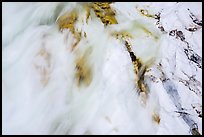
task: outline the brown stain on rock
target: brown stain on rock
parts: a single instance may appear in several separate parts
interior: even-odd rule
[[[42,68],[41,73],[41,80],[40,80],[44,87],[48,84],[49,80],[50,79],[48,70],[44,68]]]
[[[115,17],[115,12],[111,9],[110,2],[95,2],[93,3],[92,3],[91,7],[92,7],[94,11],[96,16],[99,18],[100,18],[100,19],[105,26],[113,24],[118,24],[118,23]]]
[[[146,102],[147,98],[148,89],[146,83],[145,85],[144,76],[145,74],[148,66],[147,66],[137,57],[132,49],[132,47],[130,43],[129,43],[127,39],[132,38],[133,38],[130,34],[124,31],[120,31],[122,32],[113,32],[112,35],[113,36],[117,39],[119,39],[123,41],[127,50],[129,53],[134,69],[133,69],[135,73],[136,79],[135,78],[135,83],[138,88],[139,92],[137,93],[143,93],[143,95],[141,95],[141,96],[143,100],[143,102]]]
[[[143,104],[146,104],[146,102],[148,98],[148,87],[146,83],[145,82],[144,76],[146,72],[148,66],[141,61],[135,54],[132,49],[132,47],[130,43],[126,40],[125,41],[125,45],[127,49],[128,53],[129,52],[132,63],[134,68],[135,76],[135,84],[138,89],[138,93],[140,97],[143,100],[141,100]]]
[[[153,35],[151,31],[150,31],[146,28],[145,27],[141,27],[141,28],[144,32],[145,34],[146,32],[147,36],[149,36],[155,39],[156,40],[160,39],[158,37],[158,36]]]
[[[66,29],[70,29],[71,32],[74,33],[74,24],[76,23],[78,16],[76,11],[71,11],[70,13],[66,13],[59,17],[59,19],[57,21],[58,25],[60,30]]]
[[[89,48],[85,51],[84,55],[76,59],[76,68],[75,66],[76,70],[75,77],[77,81],[77,86],[80,87],[83,85],[85,85],[87,87],[89,86],[92,80],[92,70],[90,65],[88,61],[88,57],[91,51],[91,49]]]
[[[38,62],[34,63],[35,68],[36,68],[40,75],[40,81],[42,84],[44,88],[48,83],[50,78],[50,74],[51,60],[51,55],[44,47],[42,48],[41,48],[39,52],[38,52],[36,56],[41,60],[45,60],[44,61],[45,64],[41,65],[42,64],[38,64]]]
[[[78,19],[78,16],[77,11],[74,10],[68,13],[66,13],[59,17],[59,20],[58,18],[57,23],[59,27],[60,31],[62,31],[64,29],[69,29],[70,31],[73,35],[76,41],[72,46],[72,52],[74,49],[80,41],[81,39],[81,32],[78,32],[76,31],[74,26]]]
[[[90,9],[91,11],[91,5],[89,4],[87,5],[86,5],[85,9],[86,7],[86,22],[88,25],[88,20],[90,16],[90,11],[91,13]]]
[[[144,79],[144,75],[146,71],[146,67],[141,73],[141,75],[139,77],[137,84],[141,92],[147,92],[147,86],[145,84]]]
[[[144,9],[140,9],[139,11],[142,15],[150,18],[154,18],[154,19],[158,16],[154,15],[150,14],[149,15],[148,10]]]
[[[155,113],[156,112],[153,112],[152,117],[153,121],[157,123],[158,124],[160,124],[160,118],[159,114]]]
[[[116,32],[111,33],[111,36],[117,37],[116,38],[116,39],[120,39],[125,40],[127,38],[131,39],[134,37],[127,31],[120,31]]]

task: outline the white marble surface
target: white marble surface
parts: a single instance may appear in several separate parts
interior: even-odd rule
[[[174,134],[193,134],[197,131],[202,135],[202,31],[202,3],[197,2],[187,3],[174,2],[170,3],[153,3],[149,2],[141,3],[122,3],[116,2],[111,4],[111,8],[115,10],[118,23],[104,27],[103,23],[96,17],[92,10],[87,24],[86,22],[84,6],[88,3],[57,3],[3,3],[2,10],[2,36],[3,40],[2,47],[2,124],[2,134]],[[136,77],[131,59],[124,43],[111,36],[111,32],[125,30],[134,36],[130,41],[133,51],[140,60],[146,65],[150,62],[152,63],[144,75],[144,81],[148,89],[148,96],[144,102],[142,94],[138,96],[138,88],[135,84]],[[75,27],[79,31],[87,34],[80,41],[74,50],[71,50],[74,40],[72,33],[67,29],[60,33],[55,19],[71,9],[77,9],[79,13],[79,18]],[[87,83],[78,84],[76,76],[76,59],[84,59],[86,67],[90,67],[91,73]],[[157,19],[142,15],[140,9],[146,9],[150,15],[161,15]],[[159,123],[155,122],[153,119],[154,112],[161,118]],[[188,28],[194,28],[194,31],[189,31]]]

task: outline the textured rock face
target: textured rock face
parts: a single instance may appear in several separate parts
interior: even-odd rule
[[[2,38],[3,38],[2,49],[2,134],[9,134],[188,134],[192,135],[202,134],[202,19],[202,3],[183,3],[177,2],[173,3],[155,3],[147,2],[143,3],[129,2],[125,3],[115,2],[99,3],[57,3],[3,3]]]

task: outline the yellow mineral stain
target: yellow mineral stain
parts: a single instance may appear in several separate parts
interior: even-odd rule
[[[145,9],[140,9],[140,13],[145,16],[147,17],[154,18],[155,18],[155,15],[153,15],[149,14],[147,10]]]
[[[88,20],[90,16],[90,11],[91,9],[90,5],[88,5],[84,8],[86,8],[86,23],[88,23]]]
[[[137,88],[138,86],[139,92],[142,92],[146,95],[142,95],[144,96],[144,102],[146,102],[147,96],[147,87],[144,82],[144,75],[146,71],[146,67],[144,63],[142,63],[142,61],[137,57],[136,56],[132,49],[132,48],[129,42],[127,41],[125,41],[125,45],[127,49],[128,53],[129,52],[131,59],[133,65],[136,78],[135,81]]]
[[[38,51],[37,56],[39,56],[43,58],[46,62],[49,67],[50,65],[50,61],[51,57],[50,53],[49,53],[44,49],[46,48],[41,48],[39,52]]]
[[[128,52],[130,53],[132,50],[131,45],[126,41],[125,40],[125,45],[127,49]]]
[[[76,31],[74,26],[78,18],[77,12],[74,10],[69,13],[66,13],[59,17],[59,20],[58,18],[57,22],[59,26],[59,28],[62,32],[63,29],[69,29],[72,34],[73,34],[76,41],[72,46],[72,52],[74,49],[80,41],[81,39],[81,32]]]
[[[81,39],[81,32],[76,32],[78,33],[74,33],[74,38],[75,36],[76,41],[72,46],[72,52],[74,49],[80,41]]]
[[[155,20],[156,16],[157,15],[152,15],[148,13],[148,11],[144,9],[140,9],[140,13],[145,16],[150,18],[154,18]],[[141,28],[142,28],[144,32],[150,36],[152,36],[155,40],[159,39],[158,36],[153,35],[148,29],[142,26]]]
[[[141,92],[145,92],[146,94],[147,90],[147,89],[144,82],[144,75],[146,71],[146,70],[147,69],[143,70],[139,77],[138,82],[137,83],[139,88]]]
[[[141,28],[144,32],[145,33],[149,36],[154,38],[155,40],[159,39],[157,35],[156,37],[154,34],[151,34],[153,33],[146,28],[142,26]]]
[[[145,82],[145,81],[144,77],[146,72],[148,68],[150,68],[153,63],[154,63],[155,59],[153,58],[145,61],[136,56],[132,48],[132,46],[129,41],[129,40],[134,38],[129,31],[125,30],[121,30],[123,31],[119,31],[111,32],[110,34],[117,39],[121,40],[124,44],[126,48],[130,55],[131,60],[133,65],[133,69],[135,73],[135,84],[138,89],[139,94],[142,100],[142,103],[143,101],[145,105],[148,98],[148,90],[149,92],[148,86]],[[138,29],[139,29],[140,32],[153,38],[156,40],[159,39],[158,36],[156,36],[147,28],[142,24],[136,23],[134,27]],[[141,10],[141,13],[149,17],[154,17],[151,15],[149,15],[147,10]]]
[[[83,85],[87,86],[85,87],[89,86],[92,80],[92,71],[91,67],[88,62],[88,58],[90,51],[90,49],[87,49],[84,54],[84,55],[76,59],[76,70],[75,77],[77,81],[77,86],[79,87]]]
[[[110,34],[116,38],[117,39],[119,39],[122,40],[120,39],[124,40],[128,38],[131,39],[133,39],[133,37],[129,32],[125,31],[120,31],[118,32],[113,32]]]
[[[139,71],[142,65],[142,62],[137,58],[134,62],[133,60],[134,70],[137,75],[139,74]]]
[[[158,125],[160,122],[160,118],[159,114],[158,114],[154,112],[153,111],[152,117],[153,121],[155,121]]]
[[[92,3],[92,4],[91,8],[92,7],[94,11],[96,16],[99,18],[100,18],[100,19],[105,26],[113,24],[118,24],[118,23],[115,17],[115,12],[111,9],[110,4],[110,2],[94,2],[96,3]]]
[[[71,11],[70,13],[66,13],[59,17],[59,20],[58,18],[57,22],[59,26],[60,31],[61,30],[66,29],[70,29],[71,32],[74,33],[74,24],[76,23],[78,16],[77,17],[77,12],[75,11]]]
[[[40,75],[40,81],[42,84],[44,88],[48,83],[50,78],[50,69],[51,57],[50,53],[48,53],[44,47],[43,48],[42,47],[38,53],[37,52],[37,57],[40,57],[40,59],[45,60],[45,66],[34,64],[35,68],[37,69]]]
[[[41,80],[40,80],[42,84],[44,87],[48,84],[49,80],[49,74],[48,69],[44,68],[43,68],[40,73],[41,73]]]

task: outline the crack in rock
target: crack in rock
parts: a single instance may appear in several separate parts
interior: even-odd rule
[[[158,69],[160,70],[160,71],[162,75],[163,76],[161,76],[163,80],[162,79],[162,83],[164,87],[164,88],[168,94],[170,98],[178,110],[177,112],[181,113],[180,114],[180,115],[190,128],[190,131],[192,135],[199,134],[200,134],[198,130],[198,126],[197,125],[194,121],[190,116],[188,113],[183,112],[183,108],[181,104],[180,97],[178,93],[178,89],[177,91],[175,84],[169,79],[171,78],[167,78],[166,74],[162,71],[161,66],[161,62]]]

